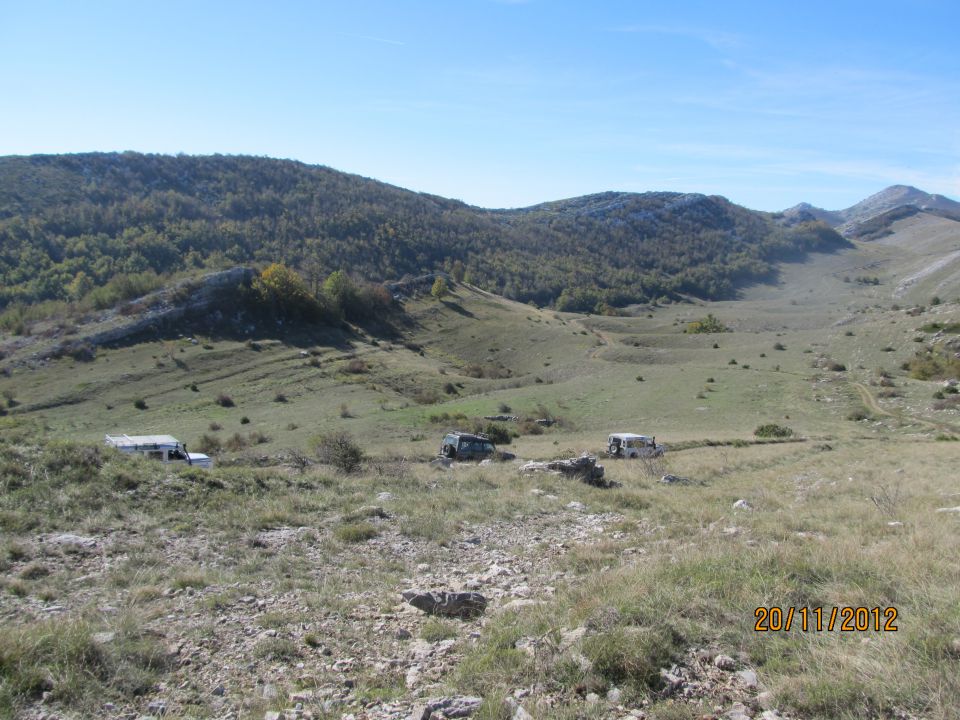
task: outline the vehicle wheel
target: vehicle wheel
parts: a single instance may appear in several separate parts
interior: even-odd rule
[[[613,456],[617,456],[619,453],[619,446],[612,444],[608,446],[608,453]]]

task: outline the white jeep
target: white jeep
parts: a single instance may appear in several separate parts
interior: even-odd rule
[[[656,457],[662,456],[666,450],[666,446],[656,443],[655,437],[629,433],[615,433],[608,436],[608,454],[613,457],[627,458]]]
[[[114,435],[106,434],[105,439],[106,445],[113,447],[124,453],[137,454],[166,463],[180,463],[204,469],[210,469],[213,465],[213,460],[205,454],[188,452],[186,446],[170,435],[146,435],[142,436]]]

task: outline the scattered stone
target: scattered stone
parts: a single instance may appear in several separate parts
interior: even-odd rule
[[[105,645],[111,643],[115,638],[115,633],[110,631],[94,633],[91,638],[94,643],[98,645]]]
[[[949,507],[939,508],[935,511],[938,513],[960,513],[960,505],[955,507]]]
[[[225,695],[225,688],[222,684],[215,687],[212,691],[212,695],[216,696],[221,697]]]
[[[900,521],[890,521],[886,524],[890,527],[903,527],[904,523]]]
[[[586,511],[586,506],[582,502],[576,501],[572,501],[566,505],[566,508],[569,509],[580,512]]]
[[[462,592],[434,591],[424,592],[416,590],[409,590],[402,593],[403,597],[410,605],[429,614],[465,618],[473,617],[481,614],[486,610],[487,601],[484,596],[476,592]]]
[[[744,499],[738,499],[733,505],[733,509],[738,510],[753,510],[752,506]]]
[[[429,466],[436,469],[450,469],[453,463],[452,459],[444,457],[439,457],[432,460],[429,464]]]
[[[533,607],[545,604],[541,601],[527,598],[516,598],[506,603],[498,608],[499,612],[517,611],[527,607]]]
[[[960,637],[956,637],[951,640],[949,652],[954,656],[960,658]]]
[[[561,651],[565,651],[583,639],[587,633],[587,628],[581,625],[580,627],[570,630],[562,632],[560,638],[559,647]]]
[[[659,674],[664,686],[662,692],[664,696],[669,696],[680,690],[684,684],[684,680],[680,675],[676,673],[676,666],[668,670],[665,668],[660,670]]]
[[[669,474],[664,474],[659,482],[666,484],[681,485],[689,485],[693,483],[690,478]]]
[[[49,537],[47,542],[54,545],[72,547],[78,549],[92,549],[96,547],[97,541],[93,538],[86,537],[68,533],[64,533]]]
[[[743,703],[737,702],[725,713],[724,717],[728,720],[751,720],[752,715],[746,706]]]
[[[482,698],[471,696],[457,696],[453,697],[430,699],[424,704],[415,706],[409,720],[436,720],[441,717],[451,719],[469,717],[477,711],[482,703]]]
[[[736,667],[736,663],[734,659],[727,655],[719,654],[714,657],[713,662],[714,666],[722,670],[731,671]]]
[[[537,496],[541,496],[545,494],[545,491],[539,488],[532,488],[529,492],[533,495]]]
[[[384,491],[377,494],[377,500],[383,502],[393,500],[394,496],[392,493]]]
[[[492,415],[490,416],[484,416],[484,419],[488,420],[504,422],[516,422],[520,420],[517,416],[507,415]]]
[[[742,680],[745,686],[749,688],[756,688],[758,684],[758,678],[756,672],[753,670],[748,668],[740,671],[737,673],[738,677]]]
[[[600,698],[598,694],[591,692],[586,695],[585,700],[587,704],[595,704],[599,702]]]
[[[525,710],[524,710],[522,705],[512,698],[508,697],[502,702],[510,714],[510,720],[533,720],[533,716]]]
[[[264,716],[264,720],[284,720],[284,714],[280,712],[276,711],[267,711]]]
[[[149,713],[160,716],[165,715],[167,711],[167,706],[165,701],[155,700],[157,701],[152,701],[148,704],[147,709]]]
[[[395,634],[396,639],[400,640],[404,640],[412,638],[412,634],[407,629],[400,627],[402,628],[398,628]]]
[[[619,704],[621,700],[622,696],[622,692],[616,687],[612,687],[607,693],[607,701],[614,704]]]
[[[769,709],[762,712],[760,716],[761,720],[782,720],[782,717],[777,710],[773,709]]]
[[[529,637],[523,637],[514,642],[514,648],[524,653],[532,658],[536,656],[536,650],[538,642],[535,638]]]
[[[760,707],[766,709],[772,709],[774,701],[773,693],[769,691],[762,691],[757,696],[757,702]]]

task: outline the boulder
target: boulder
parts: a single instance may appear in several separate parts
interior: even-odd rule
[[[529,462],[521,466],[520,473],[524,474],[542,472],[576,477],[586,483],[592,485],[605,488],[614,487],[619,484],[604,478],[604,466],[597,464],[597,457],[585,453],[575,458],[554,460],[545,462]]]
[[[404,600],[414,607],[428,614],[453,617],[468,618],[482,614],[486,610],[487,600],[481,593],[472,592],[430,591],[408,590],[402,593]]]

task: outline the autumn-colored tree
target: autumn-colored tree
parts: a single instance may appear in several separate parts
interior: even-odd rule
[[[303,279],[297,272],[286,266],[278,263],[272,263],[253,282],[253,289],[259,301],[265,306],[272,308],[277,314],[314,320],[323,314],[323,308],[317,300],[309,291]]]
[[[449,292],[448,286],[444,278],[438,276],[435,280],[431,289],[431,295],[438,300],[442,299]]]

